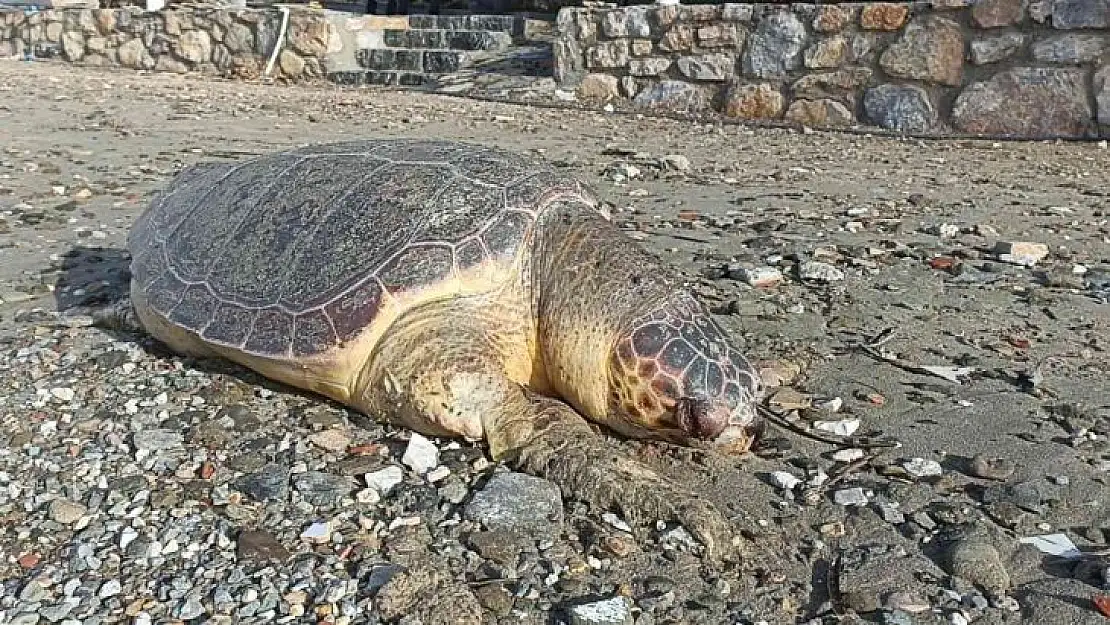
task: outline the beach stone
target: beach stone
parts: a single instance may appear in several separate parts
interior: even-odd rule
[[[49,515],[52,520],[63,525],[71,525],[81,519],[87,512],[87,508],[83,504],[65,499],[54,499],[49,506]]]
[[[80,61],[84,56],[86,51],[84,39],[80,32],[71,31],[67,31],[61,34],[61,41],[63,53],[68,61],[75,62]]]
[[[817,14],[813,21],[812,25],[815,31],[822,33],[834,33],[842,31],[847,25],[852,17],[851,11],[848,7],[844,7],[835,5],[826,5],[818,8]]]
[[[993,28],[1007,26],[1020,22],[1023,16],[1023,0],[981,0],[978,4],[974,5],[971,12],[974,23],[981,28]]]
[[[785,11],[777,11],[763,18],[749,38],[744,58],[744,71],[749,75],[761,78],[780,78],[785,76],[788,71],[798,68],[801,64],[801,56],[807,37],[805,26],[795,15]]]
[[[290,555],[289,551],[269,532],[262,530],[244,530],[239,535],[237,541],[237,556],[240,561],[266,562],[271,561],[284,562]]]
[[[1056,29],[1081,29],[1086,28],[1097,29],[1110,27],[1110,0],[1053,0],[1050,4],[1052,24]]]
[[[979,65],[999,62],[1013,55],[1023,47],[1025,40],[1024,34],[1019,32],[1009,32],[972,41],[970,45],[972,63]]]
[[[1015,68],[995,75],[988,80],[971,84],[958,96],[953,107],[952,119],[956,127],[965,132],[1033,136],[1056,135],[1081,135],[1087,132],[1091,124],[1092,112],[1088,103],[1083,71],[1074,69],[1030,68]],[[1037,111],[1038,115],[1030,115],[1029,111]]]
[[[697,110],[704,109],[708,103],[708,95],[696,86],[685,81],[669,80],[664,81],[648,86],[639,92],[633,101],[635,105],[645,107],[678,110]]]
[[[1070,64],[1081,64],[1093,62],[1099,58],[1107,47],[1107,41],[1099,35],[1087,34],[1064,34],[1035,42],[1032,47],[1032,54],[1035,60],[1047,63]]]
[[[259,501],[283,499],[288,491],[289,469],[282,465],[275,463],[270,463],[265,465],[258,471],[241,478],[236,486],[237,489]]]
[[[296,475],[293,479],[294,488],[300,493],[305,501],[315,506],[324,506],[337,504],[341,498],[348,496],[353,488],[351,480],[347,476],[334,475],[318,471],[308,471]]]
[[[864,108],[868,119],[881,127],[902,132],[925,132],[937,123],[937,113],[927,93],[919,87],[884,84],[867,90],[864,97]]]
[[[999,553],[991,544],[980,538],[971,537],[958,540],[947,550],[946,559],[949,573],[962,578],[986,590],[993,592],[1005,592],[1010,586],[1010,577],[1001,560]]]
[[[1110,64],[1095,73],[1093,82],[1097,107],[1097,120],[1099,124],[1110,126]]]
[[[571,625],[632,625],[634,621],[627,600],[621,596],[604,600],[575,606],[568,611],[570,618]]]
[[[627,40],[601,42],[586,51],[586,67],[593,68],[610,69],[623,67],[629,63],[629,48]]]
[[[694,80],[713,81],[722,81],[727,79],[735,72],[735,56],[721,53],[715,54],[707,54],[691,57],[683,57],[677,60],[678,69],[683,75]]]
[[[894,31],[902,27],[905,23],[909,13],[909,6],[905,4],[885,3],[870,3],[863,7],[860,14],[860,24],[863,29],[873,30]]]
[[[151,69],[154,65],[154,60],[144,45],[141,39],[135,38],[120,45],[116,51],[119,64],[125,67],[135,69]]]
[[[819,100],[797,100],[791,103],[784,116],[787,120],[809,126],[817,127],[836,126],[847,126],[856,122],[853,115],[842,103],[829,99]]]
[[[753,84],[734,83],[730,87],[726,96],[724,114],[729,117],[744,119],[771,119],[778,118],[782,113],[785,103],[785,98],[781,92],[776,86],[767,83]]]
[[[178,40],[177,55],[184,60],[194,63],[204,63],[210,60],[212,52],[211,40],[207,31],[191,30],[183,33]]]
[[[845,38],[841,36],[834,36],[820,41],[806,49],[803,55],[805,67],[813,69],[834,68],[842,64],[848,49],[848,44]]]
[[[614,75],[595,73],[591,73],[584,76],[577,88],[577,94],[584,99],[593,100],[609,100],[618,96],[618,78]],[[638,61],[632,61],[630,68],[630,73],[636,75],[633,69]]]
[[[237,23],[232,23],[224,33],[223,42],[230,52],[235,53],[249,52],[254,48],[254,33],[248,26]]]
[[[314,57],[322,56],[328,51],[329,35],[329,25],[323,18],[310,17],[312,18],[292,18],[289,24],[288,42],[296,51],[305,56]]]
[[[299,77],[304,73],[305,63],[301,57],[290,50],[286,49],[281,51],[278,58],[278,64],[282,74],[288,77],[293,78]]]
[[[963,35],[958,24],[946,18],[928,16],[913,20],[906,28],[900,40],[890,46],[880,57],[880,65],[890,76],[929,81],[945,85],[956,86],[962,84],[962,68],[964,53]]]
[[[643,77],[650,76],[657,76],[662,74],[668,70],[672,64],[672,60],[666,57],[648,57],[640,59],[634,59],[629,62],[629,74],[633,76]],[[607,78],[616,78],[611,76],[606,75]]]
[[[870,68],[860,67],[851,67],[828,73],[820,73],[807,75],[794,82],[791,89],[795,97],[814,100],[828,98],[853,106],[859,89],[871,79],[873,72]]]
[[[614,38],[621,37],[637,37],[646,38],[652,35],[651,28],[648,18],[648,7],[644,6],[625,7],[620,10],[609,11],[604,14],[602,20],[602,32],[608,37]]]
[[[464,516],[469,520],[480,523],[490,530],[504,530],[532,536],[549,536],[559,533],[563,519],[562,499],[558,487],[546,480],[517,472],[502,472],[494,475],[481,490],[475,494],[464,510]]]

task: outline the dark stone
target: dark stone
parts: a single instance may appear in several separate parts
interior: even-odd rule
[[[936,124],[937,114],[927,93],[919,87],[884,84],[867,90],[864,97],[864,108],[868,119],[880,127],[903,132],[926,132]]]
[[[807,38],[805,25],[789,11],[777,11],[763,17],[748,40],[748,46],[743,61],[743,68],[746,74],[762,78],[780,78],[786,75],[788,71],[798,68],[802,62],[802,54]]]
[[[270,533],[262,530],[247,530],[240,533],[237,540],[237,556],[240,561],[251,561],[261,563],[273,561],[282,562],[288,559],[290,555],[287,549]]]
[[[422,55],[420,51],[411,50],[363,49],[356,52],[356,57],[360,65],[366,69],[379,70],[399,70],[418,71],[422,69],[421,63]]]
[[[502,472],[494,475],[482,489],[474,495],[464,511],[465,518],[480,523],[488,529],[519,533],[525,535],[551,536],[561,531],[563,516],[562,500],[558,487],[546,480],[517,472]]]
[[[513,565],[522,551],[530,545],[530,541],[513,532],[505,530],[494,530],[488,531],[471,533],[467,538],[467,546],[484,558],[501,565]]]
[[[282,499],[288,494],[289,471],[287,467],[275,463],[271,463],[264,466],[258,471],[242,478],[236,484],[237,489],[257,500],[263,501]]]
[[[336,505],[341,498],[348,496],[353,488],[353,484],[349,478],[317,471],[310,471],[296,475],[293,479],[294,487],[308,503],[317,506]]]
[[[501,32],[477,31],[460,31],[448,33],[446,37],[446,47],[457,50],[504,50],[512,44],[512,39],[507,33]],[[443,46],[423,46],[427,47],[445,47]]]
[[[1094,116],[1089,103],[1084,71],[1078,69],[1017,68],[995,75],[986,81],[971,84],[959,95],[953,107],[952,118],[956,127],[965,132],[1028,137],[1069,136],[1085,136],[1092,131]]]
[[[383,41],[388,46],[398,48],[442,48],[446,46],[447,37],[445,31],[412,29],[408,30],[388,29],[383,31]]]
[[[1052,25],[1059,29],[1074,29],[1089,28],[1098,29],[1110,27],[1110,0],[1052,0],[1051,5],[1051,13]]]
[[[462,60],[466,57],[463,53],[454,51],[424,51],[423,58],[424,71],[431,74],[440,73],[449,73],[458,71],[462,64]]]

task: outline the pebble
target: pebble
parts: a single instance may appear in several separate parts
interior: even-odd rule
[[[949,614],[948,620],[951,625],[968,625],[969,621],[962,613],[958,612],[953,612]]]
[[[880,623],[883,625],[914,625],[914,619],[909,613],[899,610],[885,611],[885,610],[880,613]]]
[[[888,502],[876,502],[876,507],[880,515],[885,522],[896,525],[905,522],[905,516],[895,504]]]
[[[571,625],[633,625],[633,618],[627,600],[622,597],[615,597],[605,600],[574,606],[569,611]]]
[[[964,579],[993,593],[1003,592],[1010,587],[1010,577],[1002,562],[998,551],[990,544],[979,538],[965,538],[957,541],[948,549],[947,560],[950,574]]]
[[[83,504],[60,498],[52,501],[49,508],[49,514],[51,519],[58,523],[65,525],[70,525],[77,522],[87,513],[87,509]]]
[[[845,273],[831,264],[819,261],[807,261],[800,264],[799,269],[799,276],[804,280],[822,282],[828,282],[841,281],[845,279]]]
[[[306,502],[316,506],[321,506],[335,504],[342,498],[348,496],[353,488],[353,484],[347,476],[334,475],[318,471],[309,471],[296,475],[293,479],[294,488],[300,493]]]
[[[1019,241],[998,241],[995,246],[994,250],[1000,261],[1031,267],[1049,255],[1049,249],[1047,245],[1039,243]]]
[[[26,603],[38,603],[47,597],[47,590],[41,583],[35,580],[31,580],[24,585],[19,594],[19,599]]]
[[[836,504],[843,506],[857,506],[866,505],[869,500],[866,494],[862,488],[856,487],[835,491],[833,497]]]
[[[768,288],[776,286],[780,284],[784,281],[784,277],[780,270],[774,267],[763,266],[752,268],[740,268],[737,274],[740,279],[753,287],[762,288]]]
[[[911,475],[918,478],[933,477],[943,475],[943,469],[939,462],[916,457],[902,463],[905,470]]]
[[[265,465],[259,470],[242,478],[239,482],[237,488],[253,498],[260,501],[278,500],[284,498],[288,492],[290,471],[287,467],[273,462]]]
[[[982,454],[978,454],[973,457],[970,463],[970,471],[973,476],[988,479],[1002,481],[1007,479],[1015,472],[1016,468],[1015,464],[1011,461],[1007,459],[987,456]]]
[[[857,448],[848,448],[839,450],[831,454],[831,458],[835,461],[843,463],[850,463],[863,458],[865,456],[865,452],[861,449]]]
[[[601,515],[602,520],[618,530],[628,533],[632,533],[632,529],[625,521],[615,514],[611,512],[606,512]]]
[[[791,490],[801,483],[801,479],[786,471],[774,471],[769,474],[769,478],[773,486],[780,489],[787,490]]]
[[[812,426],[814,429],[844,437],[850,436],[858,430],[861,424],[861,419],[842,419],[838,420],[820,420],[813,422]]]
[[[317,521],[311,524],[300,534],[300,538],[307,541],[320,543],[330,541],[331,534],[330,523]]]
[[[490,530],[505,530],[518,532],[522,534],[546,536],[559,533],[563,518],[562,497],[557,486],[546,480],[518,472],[501,472],[493,475],[482,489],[474,495],[463,511],[466,519],[480,523]]]
[[[333,452],[341,452],[346,450],[351,443],[351,439],[341,430],[337,428],[332,428],[309,435],[309,441],[315,445],[325,450]]]
[[[423,475],[433,469],[438,465],[439,450],[433,442],[418,433],[413,432],[402,458],[402,462],[418,474]]]
[[[389,493],[394,487],[402,482],[404,478],[404,471],[399,467],[391,466],[372,472],[366,473],[364,476],[367,485],[377,491],[379,495],[383,496]]]
[[[187,621],[200,617],[207,612],[202,603],[194,597],[189,597],[177,608],[178,618]]]
[[[120,594],[122,590],[122,586],[119,580],[115,579],[111,579],[104,582],[100,587],[96,595],[101,599],[106,599]]]
[[[74,389],[67,387],[56,387],[49,390],[52,396],[62,401],[67,402],[73,401],[75,397],[75,393]]]
[[[149,429],[134,433],[133,442],[136,449],[147,451],[162,451],[181,446],[184,441],[183,435],[177,431],[166,429]]]

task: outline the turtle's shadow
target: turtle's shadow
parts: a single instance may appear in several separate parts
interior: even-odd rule
[[[126,302],[130,296],[130,253],[124,248],[74,246],[62,255],[60,271],[54,285],[53,295],[56,311],[65,314],[88,314]],[[144,332],[112,324],[98,325],[98,329],[112,336],[115,340],[136,345],[152,356],[162,359],[179,358],[190,367],[211,375],[219,374],[234,377],[245,384],[262,387],[275,392],[297,395],[316,401],[338,405],[328,398],[276,382],[237,364],[226,360],[192,358],[178,355],[163,344]]]

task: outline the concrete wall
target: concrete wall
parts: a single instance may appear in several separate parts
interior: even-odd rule
[[[1110,136],[1110,0],[933,0],[925,3],[746,4],[564,8],[560,13],[555,51],[556,78],[564,89],[575,89],[580,98],[598,101],[629,100],[638,107],[690,111],[715,110],[735,119],[785,120],[815,127],[871,125],[904,132],[979,134],[1002,136]]]

